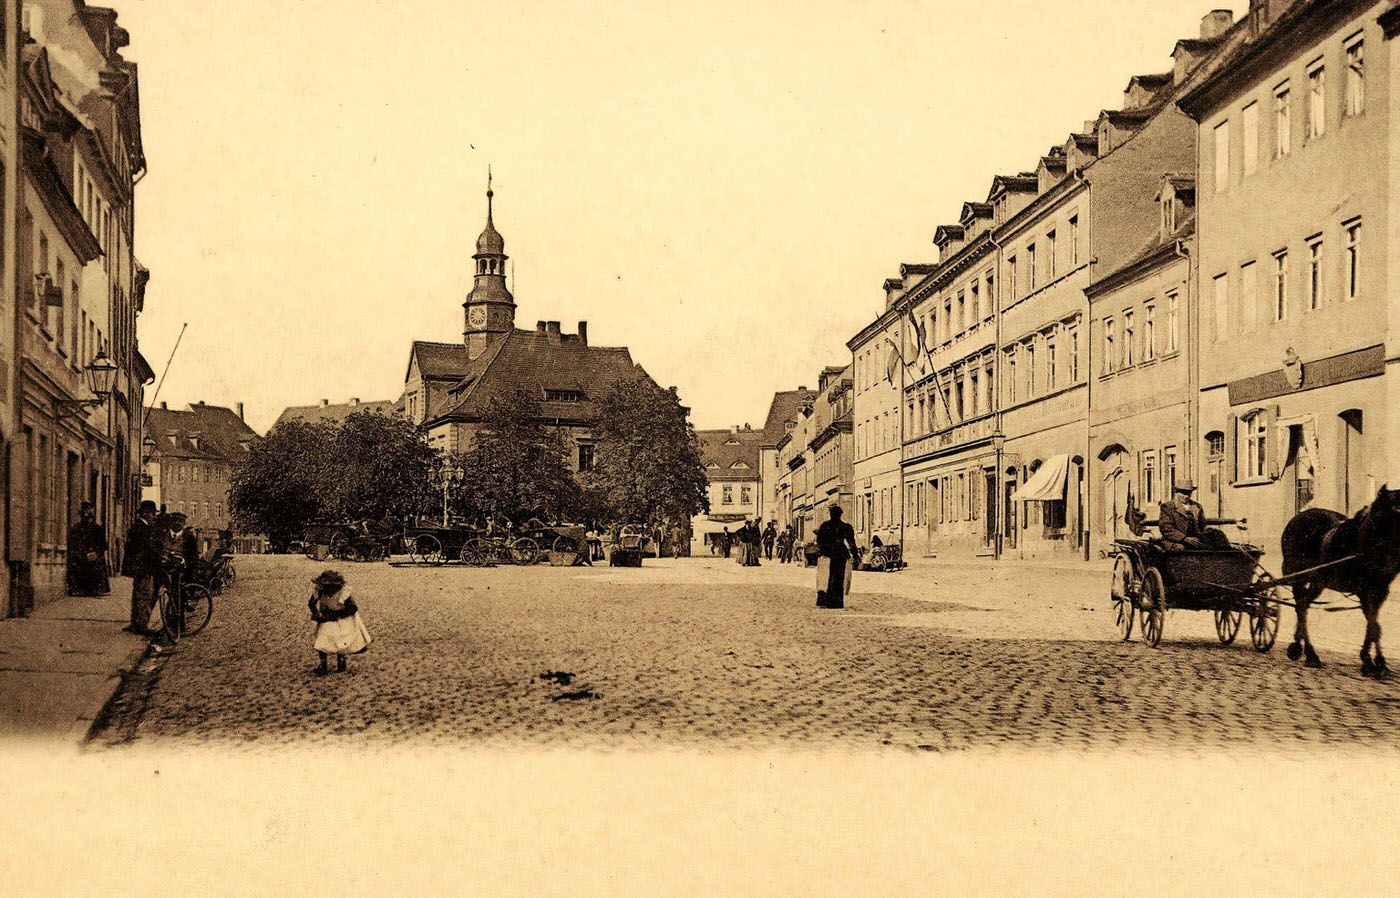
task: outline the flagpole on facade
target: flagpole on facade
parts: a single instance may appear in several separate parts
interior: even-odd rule
[[[187,326],[187,322],[182,324],[181,330],[173,347],[150,403],[147,407],[143,416],[141,431],[144,436],[145,426],[148,419],[150,410],[154,407],[164,381]]]

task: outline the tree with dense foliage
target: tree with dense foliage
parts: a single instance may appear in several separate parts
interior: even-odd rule
[[[299,538],[307,524],[322,518],[328,509],[325,485],[332,466],[331,455],[336,429],[326,424],[290,421],[278,425],[263,439],[252,444],[244,461],[232,472],[229,497],[235,525],[240,531],[266,534],[274,552],[284,552],[292,540]]]
[[[587,484],[601,491],[618,520],[658,528],[683,527],[695,515],[708,510],[708,487],[699,442],[674,388],[665,390],[644,376],[619,384],[600,401],[600,417],[595,429],[595,468],[586,479]]]
[[[559,431],[542,423],[539,403],[532,393],[523,389],[491,401],[469,449],[458,458],[464,475],[459,491],[459,509],[471,517],[490,515],[519,522],[534,516],[551,521],[566,520],[577,507],[580,491],[569,464],[567,447]]]
[[[424,435],[413,423],[402,417],[366,412],[349,415],[336,434],[330,451],[331,467],[327,506],[339,520],[356,521],[367,519],[399,521],[420,513],[431,503],[433,496],[432,477],[439,463],[437,454],[428,444]]]

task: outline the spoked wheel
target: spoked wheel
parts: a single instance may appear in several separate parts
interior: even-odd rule
[[[1156,567],[1149,568],[1143,579],[1140,613],[1140,624],[1142,637],[1148,645],[1155,648],[1161,644],[1166,607],[1164,583],[1160,572]]]
[[[223,569],[221,578],[223,587],[226,588],[232,587],[236,582],[236,570],[231,563]]]
[[[539,557],[539,546],[532,538],[522,537],[511,542],[509,549],[511,559],[514,564],[523,566],[535,564]]]
[[[332,538],[329,549],[329,553],[330,557],[342,560],[353,560],[355,554],[354,549],[348,537],[342,533],[338,533]]]
[[[481,551],[481,539],[472,539],[465,542],[460,550],[459,559],[464,564],[475,566],[481,565],[483,562]]]
[[[1243,616],[1243,611],[1236,609],[1228,609],[1226,610],[1215,610],[1214,617],[1216,630],[1220,643],[1227,646],[1233,643],[1241,627]]]
[[[442,564],[444,559],[441,543],[436,537],[430,534],[421,534],[414,540],[413,549],[411,555],[414,561],[421,564],[436,565]]]
[[[180,624],[181,614],[175,599],[173,595],[167,587],[160,586],[157,598],[161,612],[162,631],[171,642],[176,642],[183,634],[185,628]]]
[[[184,597],[183,636],[194,636],[201,632],[209,622],[212,616],[212,597],[209,590],[202,586],[195,584],[188,584],[183,589]]]
[[[1258,596],[1250,610],[1250,632],[1252,644],[1256,650],[1262,653],[1270,651],[1276,641],[1280,612],[1280,607],[1277,603],[1277,589],[1270,589]]]
[[[1123,641],[1131,640],[1135,615],[1135,610],[1131,596],[1132,590],[1132,566],[1127,556],[1121,554],[1115,559],[1111,589],[1111,594],[1116,620],[1116,627]]]

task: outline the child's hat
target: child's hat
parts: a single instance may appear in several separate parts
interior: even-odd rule
[[[313,583],[324,588],[328,588],[333,591],[339,589],[345,585],[345,579],[341,574],[334,570],[326,570],[313,579]]]

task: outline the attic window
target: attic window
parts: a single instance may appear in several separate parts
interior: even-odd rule
[[[544,389],[545,400],[555,402],[580,402],[584,400],[584,395],[582,391],[576,390],[552,389]]]
[[[739,445],[741,444],[739,440],[733,438],[726,440],[725,445]]]
[[[749,467],[745,462],[739,461],[731,465],[731,469],[748,469]]]
[[[711,461],[711,462],[707,463],[706,468],[711,469],[718,469],[719,465],[715,462]]]

